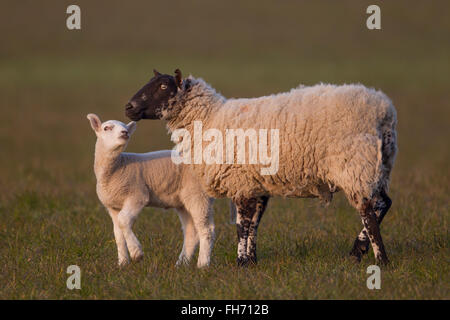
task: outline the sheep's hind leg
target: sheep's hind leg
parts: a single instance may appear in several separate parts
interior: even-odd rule
[[[250,262],[247,249],[248,247],[248,240],[250,228],[254,214],[255,214],[258,201],[258,198],[240,198],[233,201],[237,209],[237,217],[236,222],[238,242],[237,261],[237,266],[247,266]]]
[[[256,244],[257,230],[261,219],[264,213],[268,203],[269,197],[265,196],[257,198],[257,202],[255,212],[252,218],[250,223],[248,236],[247,243],[247,256],[250,263],[257,264]]]
[[[349,255],[354,258],[356,262],[360,262],[363,255],[368,253],[369,248],[370,240],[368,236],[365,226],[363,229],[355,240],[353,247]],[[388,211],[391,206],[392,202],[388,196],[383,190],[378,197],[374,198],[375,204],[374,209],[376,216],[378,225],[380,225],[384,217]]]
[[[362,205],[360,209],[360,213],[362,221],[364,228],[372,246],[374,253],[376,259],[378,263],[385,264],[389,263],[382,239],[379,228],[378,218],[375,211],[371,201],[365,201]]]

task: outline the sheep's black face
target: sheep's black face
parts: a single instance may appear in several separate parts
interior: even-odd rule
[[[161,119],[162,113],[168,106],[169,99],[175,96],[181,84],[181,72],[177,69],[175,77],[167,74],[161,74],[155,70],[154,71],[155,76],[135,94],[127,104],[125,109],[125,113],[128,118],[134,121],[137,121],[143,119]]]

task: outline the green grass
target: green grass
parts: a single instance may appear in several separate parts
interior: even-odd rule
[[[233,6],[214,4],[193,7],[183,4],[182,15],[175,14],[172,8],[160,3],[133,2],[125,7],[116,1],[109,5],[80,1],[84,22],[82,32],[72,33],[64,29],[65,8],[69,3],[44,1],[40,4],[11,2],[5,10],[0,10],[0,30],[4,30],[0,55],[0,105],[3,119],[0,132],[0,299],[139,299],[317,299],[450,299],[449,245],[450,115],[448,91],[450,72],[449,22],[442,13],[450,9],[446,2],[411,5],[406,1],[382,4],[382,31],[371,32],[364,28],[366,1],[287,3],[275,6],[263,0],[257,6],[245,3]],[[382,224],[382,235],[392,265],[382,268],[381,290],[368,290],[366,268],[375,262],[372,252],[357,266],[347,256],[361,225],[358,215],[341,194],[326,209],[317,200],[272,198],[261,224],[258,239],[259,265],[245,269],[236,268],[236,230],[228,221],[227,201],[219,200],[215,202],[216,239],[211,268],[199,271],[194,264],[181,269],[174,266],[182,245],[181,227],[175,212],[150,208],[143,211],[134,229],[145,251],[144,261],[121,270],[117,267],[117,255],[110,218],[96,197],[93,169],[94,136],[85,116],[94,111],[104,119],[124,120],[124,104],[149,77],[154,66],[164,73],[180,67],[182,71],[203,77],[227,97],[257,96],[287,90],[299,84],[360,82],[381,89],[392,98],[398,112],[399,152],[393,172],[390,194],[394,204]],[[127,150],[141,152],[172,147],[162,121],[140,122]],[[67,267],[73,264],[80,266],[82,273],[81,290],[66,289]],[[234,16],[233,23],[225,27],[226,16]],[[41,20],[35,12],[45,12],[48,18]]]

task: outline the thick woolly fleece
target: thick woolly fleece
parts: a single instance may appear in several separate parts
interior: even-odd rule
[[[193,137],[194,121],[202,121],[203,131],[212,128],[219,129],[225,134],[225,129],[278,129],[280,141],[278,173],[271,175],[261,175],[260,170],[263,166],[259,164],[193,164],[192,166],[201,179],[205,189],[211,197],[250,198],[262,196],[306,197],[319,197],[326,201],[331,201],[333,191],[343,190],[352,204],[357,207],[364,198],[371,199],[375,193],[388,188],[389,176],[396,155],[396,110],[388,97],[383,93],[358,84],[342,85],[319,84],[311,87],[301,86],[285,93],[249,99],[226,99],[201,79],[196,79],[191,76],[183,81],[183,88],[169,102],[169,107],[162,111],[163,117],[167,122],[169,132],[184,127]]]

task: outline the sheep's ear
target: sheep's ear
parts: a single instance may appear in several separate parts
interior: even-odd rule
[[[134,121],[131,121],[131,122],[127,124],[127,128],[130,135],[133,134],[136,129],[137,125],[138,124]]]
[[[180,70],[178,69],[177,69],[174,71],[175,75],[175,81],[177,86],[181,89],[182,89],[182,82],[183,82],[182,78],[182,74]]]
[[[154,76],[157,77],[155,76],[159,76],[162,74],[160,73],[155,69],[153,69]]]
[[[92,129],[96,132],[98,132],[100,130],[101,126],[101,121],[97,115],[93,114],[89,114],[88,113],[87,118],[90,122]]]

